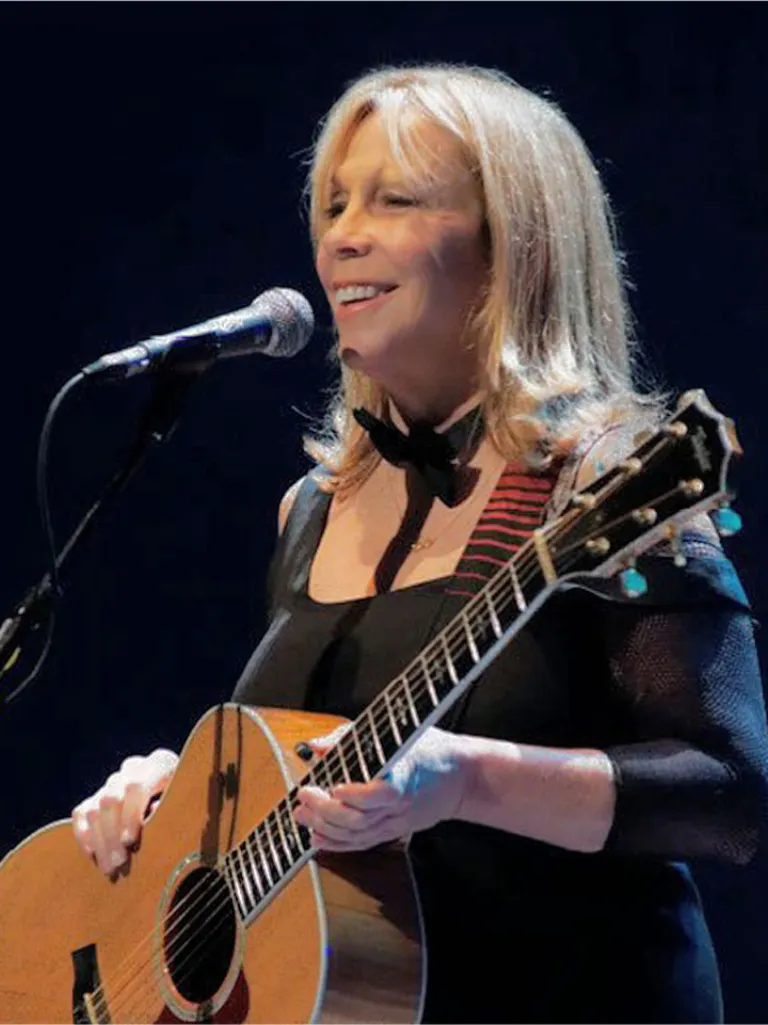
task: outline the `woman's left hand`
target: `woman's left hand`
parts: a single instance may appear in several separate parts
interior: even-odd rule
[[[364,783],[339,784],[329,792],[316,787],[303,787],[298,791],[299,805],[295,813],[296,821],[310,830],[312,845],[317,849],[336,851],[362,850],[426,829],[443,820],[457,817],[467,783],[468,767],[460,737],[432,726],[393,767],[386,776]],[[347,727],[343,727],[327,736],[310,742],[315,753],[321,756],[338,741]]]

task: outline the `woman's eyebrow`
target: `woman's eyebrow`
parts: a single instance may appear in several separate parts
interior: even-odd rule
[[[377,185],[407,185],[405,176],[400,170],[385,168],[378,168],[371,171],[365,175],[365,181],[367,185],[372,182]],[[328,187],[331,194],[335,193],[348,191],[348,187],[344,184],[338,170],[330,175],[328,182]]]

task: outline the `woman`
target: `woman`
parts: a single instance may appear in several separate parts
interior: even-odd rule
[[[334,106],[317,141],[310,179],[311,221],[318,273],[337,324],[341,383],[322,434],[306,443],[317,468],[287,492],[280,509],[280,538],[270,577],[272,620],[234,691],[237,702],[307,708],[354,717],[423,647],[535,525],[558,512],[572,487],[580,488],[631,449],[637,432],[660,420],[664,396],[638,391],[621,275],[607,200],[583,142],[558,109],[493,71],[440,66],[379,71],[361,78]],[[408,835],[424,912],[429,978],[424,1018],[429,1021],[719,1021],[722,1015],[716,961],[695,887],[682,860],[707,855],[744,863],[754,853],[766,786],[765,715],[746,599],[705,516],[684,535],[685,567],[662,549],[642,560],[650,591],[634,603],[605,582],[572,587],[550,599],[458,704],[401,759],[387,778],[324,790],[306,788],[298,815],[319,848],[349,852]],[[105,872],[122,863],[149,803],[173,773],[175,754],[159,752],[127,761],[99,792],[74,810],[75,835]]]

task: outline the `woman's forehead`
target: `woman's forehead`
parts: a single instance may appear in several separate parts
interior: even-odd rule
[[[442,126],[424,117],[403,117],[394,123],[373,111],[351,133],[344,146],[340,147],[328,178],[331,187],[343,188],[346,180],[360,176],[376,175],[414,180],[446,183],[466,176],[468,168],[464,147],[454,134]]]

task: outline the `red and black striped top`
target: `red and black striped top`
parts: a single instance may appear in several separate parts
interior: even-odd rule
[[[508,562],[536,528],[543,523],[546,508],[557,476],[536,474],[521,467],[519,463],[508,463],[502,472],[466,546],[455,573],[446,590],[449,594],[473,596],[487,583],[500,567]]]

